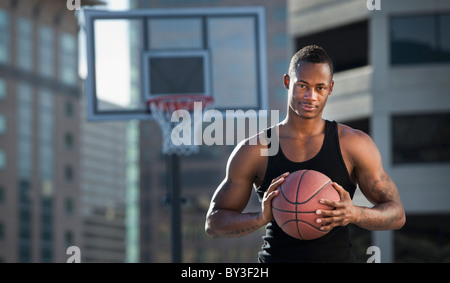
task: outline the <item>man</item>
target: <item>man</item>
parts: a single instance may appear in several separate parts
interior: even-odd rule
[[[351,248],[348,225],[350,223],[369,230],[390,230],[399,229],[405,224],[405,213],[395,184],[384,170],[378,148],[367,134],[342,124],[323,119],[322,114],[328,98],[333,89],[333,64],[323,48],[314,45],[304,47],[292,57],[288,74],[284,75],[284,85],[288,92],[288,109],[286,118],[278,124],[238,144],[230,156],[227,165],[225,178],[213,195],[207,215],[205,226],[206,233],[212,237],[237,237],[246,235],[266,225],[266,233],[262,250],[258,256],[258,262],[354,262],[355,258]],[[286,235],[273,219],[271,209],[271,200],[280,193],[277,189],[289,173],[301,169],[310,169],[320,171],[332,179],[333,185],[341,197],[340,201],[336,202],[325,199],[319,201],[334,208],[330,210],[321,210],[315,211],[320,217],[317,221],[322,224],[321,229],[330,232],[317,240],[299,240]],[[243,213],[249,199],[253,185],[261,201],[261,211],[252,213]],[[353,205],[352,198],[357,185],[368,200],[375,205],[370,208]],[[267,136],[277,135],[279,147],[277,154],[270,156],[261,155],[261,150],[268,147]]]

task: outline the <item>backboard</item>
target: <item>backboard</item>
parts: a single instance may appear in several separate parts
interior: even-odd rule
[[[92,9],[83,9],[86,46],[87,75],[85,83],[87,119],[91,121],[112,120],[149,120],[153,119],[146,106],[147,99],[161,95],[202,95],[213,96],[215,102],[213,108],[223,112],[227,110],[268,110],[266,34],[265,12],[263,7],[222,7],[216,8],[162,9],[142,9],[123,11],[115,11]]]

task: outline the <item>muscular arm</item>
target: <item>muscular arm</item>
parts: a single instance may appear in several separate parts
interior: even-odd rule
[[[397,187],[393,181],[383,168],[380,154],[378,149],[369,137],[364,137],[366,150],[364,153],[360,151],[355,163],[355,173],[360,188],[362,192],[366,197],[374,206],[371,208],[363,207],[359,207],[359,212],[355,221],[355,224],[363,228],[371,230],[392,230],[399,229],[405,224],[405,215],[403,206],[401,202]]]
[[[255,231],[269,222],[272,218],[270,203],[271,199],[279,192],[274,190],[278,185],[271,186],[264,196],[261,211],[244,213],[243,212],[249,200],[256,174],[256,168],[262,164],[259,147],[242,143],[238,145],[230,156],[227,166],[227,170],[226,177],[216,190],[211,200],[210,206],[206,216],[205,229],[206,233],[213,238],[224,237],[238,237],[243,236]],[[282,182],[284,179],[279,178],[278,182]]]
[[[405,224],[405,214],[396,185],[383,168],[382,163],[381,156],[378,149],[375,144],[369,136],[359,131],[351,130],[345,130],[348,131],[341,136],[341,147],[345,153],[347,159],[352,165],[351,167],[360,189],[365,196],[374,206],[370,208],[368,207],[360,207],[353,204],[348,193],[338,184],[334,184],[341,197],[341,201],[336,202],[324,200],[325,204],[335,207],[335,210],[326,210],[317,212],[325,217],[319,220],[322,224],[323,230],[330,230],[334,227],[339,226],[344,226],[351,223],[368,230],[392,230],[399,229]]]

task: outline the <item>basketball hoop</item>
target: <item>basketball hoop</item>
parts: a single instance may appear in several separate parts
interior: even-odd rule
[[[158,123],[161,129],[163,141],[162,150],[163,154],[190,155],[199,151],[199,147],[196,143],[184,144],[180,135],[173,134],[173,130],[176,126],[177,123],[172,122],[172,116],[185,119],[182,117],[176,115],[182,112],[175,110],[185,110],[191,114],[194,110],[197,102],[200,102],[202,111],[212,106],[214,100],[212,96],[196,95],[163,95],[153,97],[147,100],[147,108]],[[199,135],[194,131],[202,128],[201,125],[203,119],[195,119],[191,118],[191,130],[193,131],[194,139]]]

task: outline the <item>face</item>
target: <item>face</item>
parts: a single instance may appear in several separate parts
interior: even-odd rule
[[[296,74],[284,75],[284,86],[288,89],[289,111],[294,113],[303,118],[310,119],[318,117],[321,117],[324,108],[328,97],[331,93],[334,85],[330,68],[327,63],[318,63],[300,62],[297,68]]]

